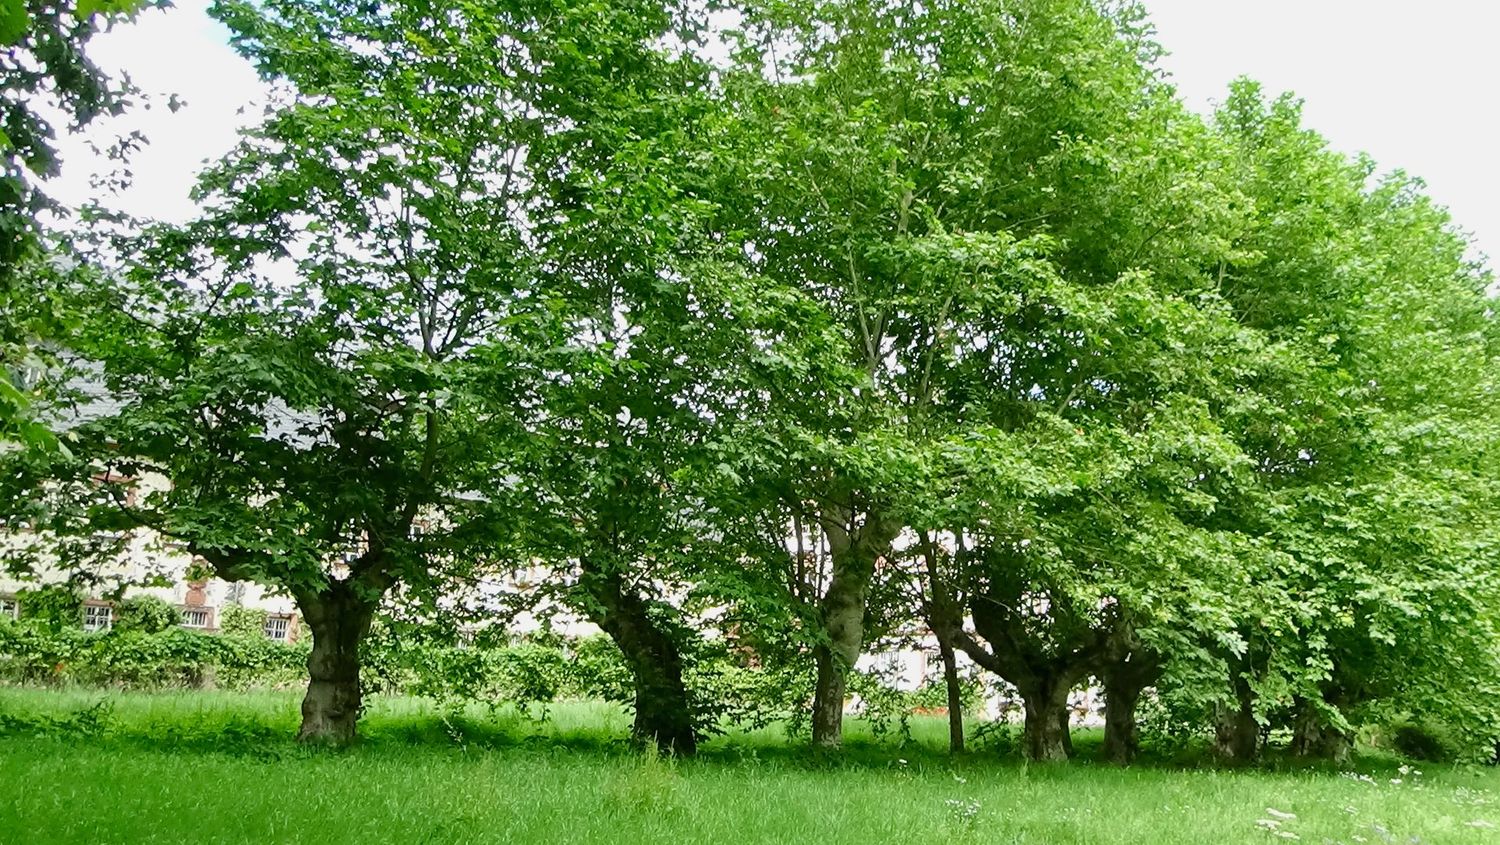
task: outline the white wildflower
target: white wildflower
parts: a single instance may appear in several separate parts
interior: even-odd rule
[[[1282,811],[1270,807],[1266,808],[1266,813],[1274,818],[1284,820],[1294,820],[1297,818],[1296,814]]]

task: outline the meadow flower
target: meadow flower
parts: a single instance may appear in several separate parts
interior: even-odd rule
[[[975,821],[981,809],[980,803],[974,800],[946,799],[945,803],[955,821],[971,824]]]

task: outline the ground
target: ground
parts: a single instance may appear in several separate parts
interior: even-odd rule
[[[309,751],[291,743],[298,700],[291,694],[174,693],[156,695],[0,689],[0,842],[33,843],[612,843],[1036,843],[1351,843],[1500,843],[1500,770],[1423,764],[1402,772],[1393,758],[1365,758],[1345,769],[1227,771],[1156,764],[1124,770],[1083,762],[1040,768],[982,750],[953,761],[941,750],[945,727],[938,718],[913,721],[913,742],[875,741],[866,726],[853,725],[849,751],[836,759],[814,757],[773,729],[716,738],[698,760],[675,762],[637,753],[617,741],[628,723],[617,707],[585,703],[555,706],[540,724],[507,709],[450,718],[416,700],[374,698],[364,725],[365,741],[350,752]]]

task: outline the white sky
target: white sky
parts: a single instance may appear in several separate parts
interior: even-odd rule
[[[1475,233],[1481,251],[1500,256],[1500,157],[1495,153],[1496,86],[1500,81],[1500,3],[1487,0],[1171,0],[1145,0],[1169,55],[1164,63],[1190,106],[1205,110],[1227,90],[1228,81],[1243,74],[1261,80],[1270,92],[1292,90],[1306,100],[1305,120],[1344,152],[1370,152],[1383,170],[1399,168],[1426,179],[1431,195],[1450,209],[1461,226]],[[90,134],[101,139],[138,127],[151,141],[131,162],[136,184],[115,205],[141,216],[181,220],[192,214],[188,193],[201,162],[220,156],[232,146],[236,129],[259,112],[255,105],[236,113],[264,92],[252,69],[228,48],[227,32],[206,17],[204,0],[178,0],[175,10],[150,12],[98,40],[96,56],[104,68],[128,71],[143,90],[159,94],[155,108],[91,127]],[[64,175],[51,186],[55,195],[72,204],[89,198],[91,175],[110,168],[92,155],[81,138],[63,142]],[[174,115],[165,108],[166,93],[176,93],[188,103]]]

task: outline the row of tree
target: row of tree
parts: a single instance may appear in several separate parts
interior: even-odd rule
[[[264,120],[200,180],[201,217],[184,226],[97,223],[59,246],[76,260],[29,263],[22,280],[76,317],[51,333],[50,417],[64,447],[6,451],[7,525],[46,537],[81,572],[105,555],[97,531],[146,528],[182,542],[223,578],[271,583],[293,595],[314,635],[302,737],[350,741],[361,704],[358,647],[383,601],[418,615],[456,612],[454,597],[513,567],[545,565],[551,575],[524,598],[586,615],[618,644],[635,678],[635,735],[690,754],[712,709],[684,681],[684,657],[707,628],[732,630],[764,660],[810,664],[813,741],[837,746],[851,668],[871,640],[915,625],[934,632],[957,696],[957,653],[1013,685],[1026,703],[1025,750],[1037,760],[1068,756],[1067,693],[1095,678],[1108,697],[1108,755],[1127,761],[1136,748],[1135,703],[1151,688],[1181,724],[1211,729],[1226,757],[1253,758],[1269,725],[1286,725],[1304,754],[1343,755],[1358,723],[1401,715],[1440,718],[1481,744],[1500,734],[1500,472],[1495,413],[1500,340],[1487,273],[1417,181],[1335,153],[1300,121],[1298,102],[1239,82],[1210,119],[1186,111],[1159,69],[1149,26],[1135,5],[1078,0],[746,0],[709,10],[672,1],[219,0],[212,10],[273,90]],[[132,492],[100,476],[167,479]]]

